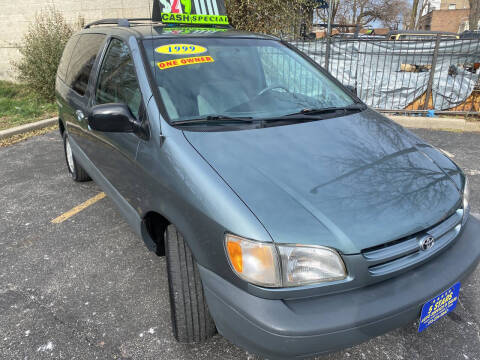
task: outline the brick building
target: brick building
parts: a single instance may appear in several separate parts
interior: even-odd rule
[[[441,31],[456,32],[460,33],[468,29],[469,25],[469,15],[470,11],[469,6],[469,0],[439,0],[433,9],[422,16],[419,22],[419,29],[422,30]],[[438,9],[438,3],[440,3]]]
[[[441,0],[440,5],[440,10],[451,10],[464,9],[468,9],[469,7],[469,0]]]
[[[469,9],[460,9],[458,10],[434,10],[423,16],[421,18],[419,22],[419,29],[422,30],[441,31],[454,32],[455,33],[464,31],[466,24],[468,24],[469,13]]]
[[[88,22],[104,18],[127,17],[149,17],[152,4],[152,0],[49,0],[0,0],[0,79],[12,79],[13,75],[10,65],[11,61],[18,58],[18,44],[34,19],[37,12],[50,6],[55,6],[56,9],[61,11],[69,22],[74,23],[78,21],[79,17],[83,17],[87,23]]]

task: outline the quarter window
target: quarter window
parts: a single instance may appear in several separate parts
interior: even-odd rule
[[[83,96],[86,92],[91,72],[101,46],[106,36],[102,34],[83,34],[78,41],[69,66],[69,73],[67,77],[67,85],[79,94]]]
[[[99,76],[96,94],[96,104],[122,103],[127,105],[134,116],[138,119],[142,100],[141,93],[136,75],[134,64],[128,47],[125,43],[117,39],[113,39],[110,44],[104,61],[101,68]]]
[[[63,52],[63,54],[59,65],[57,74],[64,82],[67,75],[68,69],[72,56],[76,44],[78,40],[78,36],[73,36],[68,42]]]

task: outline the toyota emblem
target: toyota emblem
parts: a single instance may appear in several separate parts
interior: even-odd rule
[[[433,236],[429,235],[425,237],[420,241],[420,248],[422,251],[426,251],[431,249],[434,245],[435,243],[435,239]]]

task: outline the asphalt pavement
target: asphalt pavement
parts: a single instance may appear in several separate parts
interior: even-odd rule
[[[205,344],[193,346],[177,344],[171,333],[169,304],[165,260],[148,251],[140,240],[130,229],[108,198],[101,199],[77,214],[56,225],[50,221],[100,193],[99,187],[95,183],[74,184],[67,173],[60,136],[54,132],[5,148],[0,148],[0,359],[170,359],[201,360],[256,359],[218,335]],[[456,310],[421,334],[417,333],[418,323],[414,323],[358,346],[320,358],[325,360],[344,359],[480,359],[480,268],[462,286],[459,305]],[[480,133],[464,133],[417,130],[417,134],[452,154],[470,176],[473,196],[471,201],[473,212],[480,213]]]

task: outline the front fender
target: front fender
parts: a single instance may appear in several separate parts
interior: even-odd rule
[[[182,233],[198,263],[202,266],[233,282],[242,287],[247,285],[232,273],[224,249],[224,235],[228,232],[265,242],[273,242],[272,238],[255,215],[219,175],[188,142],[181,131],[164,122],[161,126],[164,140],[160,142],[142,142],[137,155],[137,161],[140,171],[141,184],[137,196],[141,199],[139,211],[142,217],[152,211],[159,213],[175,226]]]

